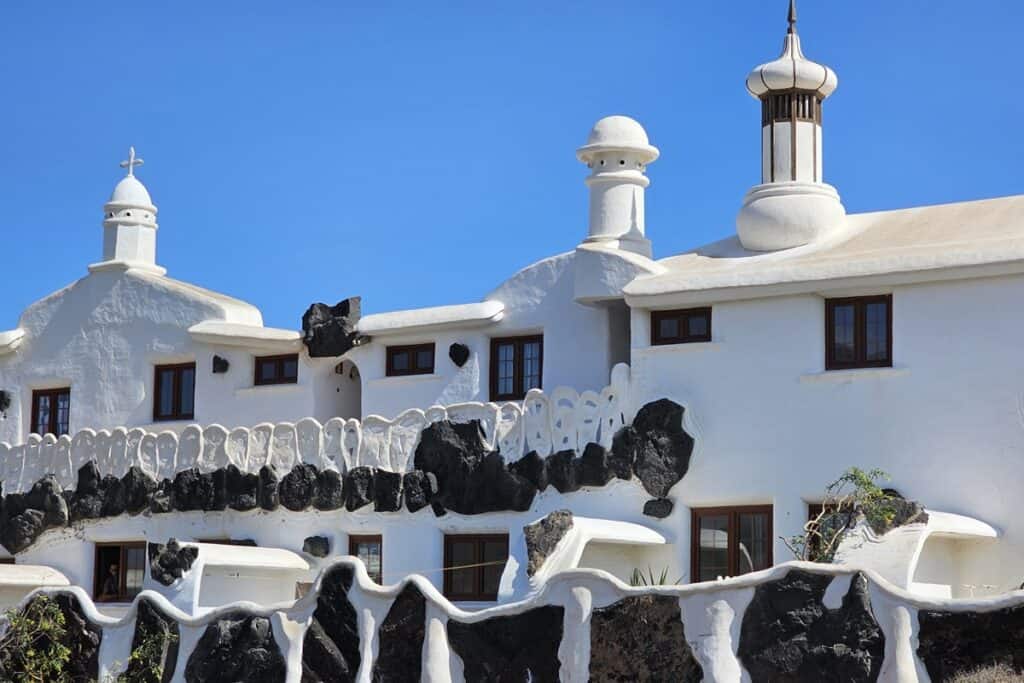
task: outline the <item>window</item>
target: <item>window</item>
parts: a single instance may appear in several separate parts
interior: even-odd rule
[[[356,557],[363,562],[371,579],[382,585],[382,535],[349,535],[349,555]]]
[[[298,354],[288,354],[276,356],[260,357],[255,358],[255,374],[254,385],[261,385],[297,384],[298,371]]]
[[[830,299],[826,300],[826,370],[892,366],[892,295],[868,297]]]
[[[130,602],[142,589],[146,550],[145,543],[138,542],[122,543],[96,544],[94,583],[94,598],[96,602]]]
[[[681,310],[659,311],[651,311],[651,345],[665,345],[711,341],[711,307]]]
[[[818,124],[822,124],[822,102],[817,93],[793,91],[770,95],[762,99],[762,125],[766,126],[776,121],[789,122],[794,119],[799,120],[812,121]]]
[[[190,419],[194,418],[195,363],[158,366],[155,369],[154,396],[154,421],[160,421]]]
[[[32,432],[41,436],[48,434],[61,436],[69,433],[70,393],[70,388],[59,388],[33,391],[32,400],[31,428]]]
[[[386,350],[386,376],[400,376],[432,374],[434,369],[435,343],[403,346],[389,346]]]
[[[444,593],[451,601],[495,601],[497,597],[501,576],[508,558],[508,534],[494,534],[492,535],[446,535],[444,553]]]
[[[529,389],[542,387],[543,359],[543,335],[492,339],[491,344],[490,369],[490,400],[522,400]]]
[[[721,577],[736,576],[770,567],[772,563],[772,506],[750,506],[739,507],[694,509],[692,515],[692,534],[691,557],[693,581],[709,581]]]

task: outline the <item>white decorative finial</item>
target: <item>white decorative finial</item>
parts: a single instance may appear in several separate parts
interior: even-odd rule
[[[127,176],[134,176],[134,167],[143,165],[145,161],[141,158],[137,158],[134,147],[130,145],[129,154],[129,160],[121,161],[119,165],[123,168],[127,168],[128,171]]]

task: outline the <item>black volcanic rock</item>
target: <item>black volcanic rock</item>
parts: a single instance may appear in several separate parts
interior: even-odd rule
[[[289,473],[282,478],[279,487],[280,504],[291,511],[302,511],[311,506],[317,493],[317,484],[318,472],[315,466],[308,464],[296,464]]]
[[[668,517],[672,512],[674,508],[674,504],[671,500],[664,498],[652,499],[646,502],[643,508],[643,514],[655,518],[662,519]]]
[[[176,667],[180,634],[178,623],[161,612],[149,598],[141,598],[138,603],[137,614],[132,644],[132,653],[139,653],[138,657],[134,656],[129,659],[125,677],[126,681],[145,681],[155,683],[168,683],[172,680]]]
[[[316,495],[313,502],[314,507],[318,510],[325,511],[337,510],[344,506],[343,478],[338,471],[325,469],[318,473],[316,485]]]
[[[215,492],[213,478],[208,474],[203,474],[196,468],[191,468],[177,473],[174,477],[172,491],[172,504],[174,509],[178,511],[205,511],[213,508]]]
[[[853,683],[877,680],[884,654],[884,636],[871,610],[867,581],[860,572],[854,575],[840,608],[828,611],[822,603],[825,592],[834,577],[791,569],[783,578],[759,585],[742,620],[738,656],[754,682],[842,681]]]
[[[259,475],[252,473],[243,473],[236,465],[228,465],[225,469],[225,481],[227,506],[233,510],[240,511],[246,511],[254,509],[258,506],[259,480]]]
[[[146,474],[139,467],[132,465],[121,480],[125,503],[125,510],[134,516],[149,508],[151,496],[157,488],[157,482]]]
[[[562,640],[563,608],[556,606],[544,606],[511,616],[494,617],[475,623],[463,623],[450,618],[447,625],[448,638],[452,649],[463,661],[466,681],[491,681],[505,683],[532,681],[554,682],[560,680],[558,650]]]
[[[46,530],[45,515],[41,510],[28,509],[23,512],[12,517],[5,515],[0,533],[0,543],[12,554],[17,554],[28,548]]]
[[[532,577],[540,569],[547,558],[567,532],[573,527],[573,516],[570,510],[558,510],[550,513],[539,521],[524,527],[524,534],[527,551],[528,564],[527,569],[528,575]]]
[[[60,527],[69,524],[69,511],[61,488],[54,475],[48,474],[33,485],[24,498],[24,503],[27,508],[43,511],[43,523],[48,528]]]
[[[330,552],[330,542],[328,538],[324,536],[311,536],[304,539],[303,548],[303,552],[318,558],[323,558],[328,556]]]
[[[531,451],[517,461],[508,466],[511,472],[524,478],[528,481],[539,491],[543,491],[548,487],[549,483],[545,459],[541,458],[536,451]]]
[[[598,444],[588,442],[580,459],[580,482],[583,486],[602,487],[606,485],[615,477],[615,473],[611,469],[607,450]]]
[[[373,490],[374,494],[374,510],[378,512],[394,512],[400,510],[402,506],[402,490],[403,474],[377,469],[374,474]]]
[[[350,470],[347,474],[344,481],[344,489],[345,507],[350,513],[374,502],[374,472],[372,468],[366,467],[357,467]]]
[[[115,517],[125,512],[127,501],[125,486],[119,478],[109,474],[104,476],[101,482],[101,487],[103,502],[101,513],[101,517]]]
[[[422,670],[422,653],[425,635],[426,602],[424,597],[412,582],[406,584],[394,601],[378,631],[379,649],[371,679],[375,683],[389,683],[397,681],[420,681]]]
[[[428,506],[437,489],[428,474],[419,470],[414,470],[405,474],[403,480],[403,492],[406,509],[413,514],[423,508]]]
[[[153,513],[168,513],[173,511],[173,482],[168,479],[163,479],[158,484],[150,499],[149,510]]]
[[[449,352],[449,356],[453,363],[458,367],[463,367],[470,357],[470,350],[467,345],[460,343],[454,343],[450,345]]]
[[[150,567],[150,574],[153,579],[164,586],[170,586],[191,569],[192,565],[198,556],[198,548],[194,546],[182,546],[172,537],[166,544],[147,543],[147,549]]]
[[[917,654],[923,662],[932,681],[936,682],[952,680],[956,675],[982,668],[1002,664],[1024,677],[1024,605],[987,612],[949,612],[922,610],[918,612],[919,629]]]
[[[280,503],[278,491],[278,478],[276,472],[272,466],[264,465],[259,472],[259,484],[257,497],[260,508],[264,510],[271,511],[276,510]]]
[[[218,683],[227,681],[253,683],[284,683],[286,676],[286,662],[274,638],[270,620],[265,617],[250,615],[240,611],[226,614],[208,626],[189,657],[185,671],[185,680],[189,683]]]
[[[578,491],[581,487],[581,462],[576,458],[574,450],[563,450],[549,456],[546,460],[546,470],[548,481],[556,490],[563,494]]]
[[[699,683],[703,678],[703,671],[686,640],[680,610],[678,597],[672,596],[644,595],[624,599],[607,607],[593,610],[590,623],[591,658],[590,663],[590,676],[592,681],[671,681],[683,683]]]
[[[361,313],[361,297],[351,297],[331,306],[321,303],[312,304],[302,317],[303,339],[311,358],[339,357],[361,342],[361,338],[356,329]]]
[[[353,581],[352,567],[343,565],[331,569],[323,578],[311,624],[304,637],[302,656],[302,683],[351,683],[355,680],[361,661],[357,612],[347,597]],[[419,680],[414,677],[403,680]]]
[[[633,473],[638,477],[649,494],[660,499],[666,497],[670,490],[687,473],[694,444],[693,438],[683,430],[682,423],[684,408],[668,399],[663,399],[647,404],[641,408],[631,425],[623,428],[614,437],[609,467],[621,478],[625,462],[631,462]]]

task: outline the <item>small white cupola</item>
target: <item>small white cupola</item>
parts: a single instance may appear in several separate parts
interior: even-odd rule
[[[780,58],[756,67],[747,78],[746,85],[750,94],[762,103],[762,182],[747,193],[737,220],[737,233],[744,247],[756,251],[774,251],[808,244],[843,226],[845,222],[845,211],[835,188],[823,182],[822,158],[822,104],[836,89],[838,80],[834,70],[804,57],[796,27],[797,18],[795,0],[790,0],[788,20],[789,26]]]
[[[645,236],[644,211],[644,193],[651,181],[645,175],[646,166],[658,158],[660,152],[650,144],[644,128],[632,118],[616,115],[603,118],[596,123],[590,133],[586,144],[577,150],[577,158],[586,164],[592,171],[585,181],[590,190],[589,231],[584,243],[596,243],[641,254],[650,258],[652,252],[650,243]]]
[[[101,262],[88,266],[91,272],[106,270],[142,270],[162,274],[167,271],[156,265],[156,234],[158,227],[156,220],[157,208],[153,203],[147,189],[134,174],[134,169],[145,162],[136,156],[134,147],[130,147],[128,159],[120,163],[121,168],[127,168],[127,175],[118,182],[103,209],[104,213],[103,225],[104,229],[103,258]]]

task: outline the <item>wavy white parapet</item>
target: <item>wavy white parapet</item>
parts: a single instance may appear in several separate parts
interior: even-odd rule
[[[112,430],[83,429],[73,436],[30,435],[25,444],[14,446],[0,442],[0,476],[4,493],[25,492],[44,475],[52,472],[64,488],[74,488],[79,468],[95,459],[101,474],[122,477],[133,464],[157,480],[174,477],[174,473],[195,467],[206,473],[232,464],[247,473],[257,473],[265,465],[272,465],[279,471],[289,471],[300,462],[344,473],[355,467],[371,467],[396,472],[410,472],[421,432],[431,423],[446,419],[459,424],[479,419],[487,448],[499,450],[507,461],[514,461],[534,450],[542,457],[565,449],[581,453],[589,442],[610,447],[614,434],[633,419],[628,393],[630,366],[621,363],[612,369],[610,385],[598,392],[559,387],[549,393],[531,389],[522,402],[490,403],[474,402],[407,410],[390,420],[373,414],[362,420],[333,418],[323,424],[311,417],[291,422],[227,429],[219,424],[186,426],[179,434],[169,431],[150,433],[138,428],[119,427]]]

